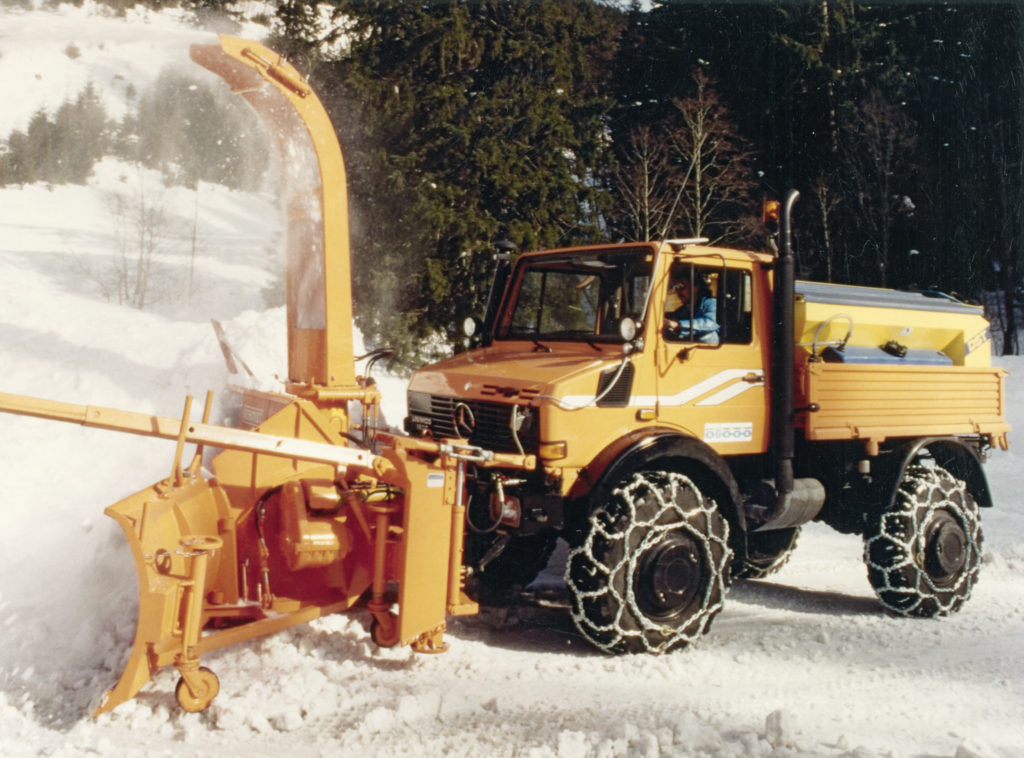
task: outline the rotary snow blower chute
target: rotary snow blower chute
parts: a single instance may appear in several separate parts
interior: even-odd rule
[[[204,710],[219,690],[218,678],[199,662],[205,653],[363,604],[372,617],[371,636],[381,646],[408,644],[421,651],[442,650],[446,614],[474,613],[477,607],[465,594],[462,558],[465,465],[531,467],[531,456],[496,454],[453,441],[421,440],[372,432],[380,397],[372,383],[354,375],[345,172],[335,132],[319,100],[296,70],[272,51],[251,41],[221,36],[219,45],[194,45],[192,59],[221,77],[260,115],[274,143],[282,177],[281,193],[287,218],[287,303],[289,363],[287,394],[246,393],[241,415],[248,428],[236,429],[209,424],[212,397],[208,394],[201,422],[192,421],[190,397],[180,420],[0,393],[0,410],[177,441],[169,477],[105,509],[122,526],[131,548],[138,578],[139,616],[132,652],[118,683],[102,698],[96,716],[132,698],[159,668],[173,664],[181,674],[175,696],[188,711]],[[212,460],[213,477],[201,474],[204,445],[222,450]],[[362,430],[350,422],[349,403],[361,406]],[[197,446],[189,463],[182,462],[188,444]]]

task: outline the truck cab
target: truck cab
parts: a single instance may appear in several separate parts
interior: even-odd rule
[[[612,245],[532,253],[520,257],[510,274],[488,334],[481,335],[481,346],[415,372],[409,386],[407,432],[438,437],[463,437],[485,448],[536,455],[545,493],[569,497],[583,496],[593,483],[595,460],[613,455],[630,440],[655,432],[678,434],[704,442],[720,456],[765,453],[768,443],[768,410],[765,369],[770,348],[770,288],[771,256],[707,246],[699,239]],[[701,302],[682,303],[672,285],[683,281],[711,301],[712,330],[693,329]],[[534,512],[548,525],[561,520],[541,508],[524,511],[526,522]]]

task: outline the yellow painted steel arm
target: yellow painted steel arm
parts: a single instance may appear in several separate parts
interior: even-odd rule
[[[189,422],[185,428],[184,442],[208,445],[220,448],[259,453],[285,458],[345,466],[378,467],[384,462],[370,452],[343,446],[195,422]],[[182,430],[182,421],[148,414],[88,405],[80,405],[0,392],[0,412],[79,424],[84,426],[171,440],[177,440]]]

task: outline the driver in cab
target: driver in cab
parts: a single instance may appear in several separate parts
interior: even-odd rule
[[[673,273],[670,288],[680,303],[678,307],[666,313],[665,326],[665,334],[668,339],[695,341],[716,346],[719,342],[719,326],[716,316],[716,299],[712,296],[701,278],[696,276],[692,281],[689,272],[681,270]]]

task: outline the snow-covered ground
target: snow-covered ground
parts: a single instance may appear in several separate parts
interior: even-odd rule
[[[133,700],[93,722],[90,705],[115,680],[134,631],[135,577],[122,535],[102,508],[168,474],[174,445],[20,417],[0,416],[0,473],[3,486],[0,539],[0,754],[7,756],[296,755],[463,756],[943,756],[961,758],[1024,755],[1024,515],[1019,506],[1024,480],[1020,449],[994,453],[987,468],[998,507],[984,513],[985,551],[981,580],[965,610],[950,619],[914,621],[890,617],[877,605],[867,581],[859,539],[811,525],[790,563],[771,581],[735,583],[709,635],[693,648],[661,657],[606,657],[579,639],[565,613],[526,606],[451,622],[449,653],[424,657],[403,649],[379,650],[370,642],[366,614],[334,617],[208,655],[203,661],[220,674],[221,691],[208,712],[188,716],[175,706],[173,669],[162,672]],[[0,189],[0,391],[176,416],[187,393],[219,392],[215,421],[226,416],[228,374],[209,320],[220,319],[237,351],[268,389],[285,366],[284,310],[266,308],[260,290],[271,283],[277,224],[273,197],[202,184],[197,208],[193,193],[171,188],[161,197],[168,216],[159,301],[145,312],[101,299],[103,283],[114,266],[119,227],[109,199],[155,177],[109,160],[99,166],[89,187],[28,187]],[[23,125],[28,113],[78,93],[81,64],[103,86],[154,79],[159,57],[194,37],[164,15],[120,20],[94,17],[87,8],[27,13],[0,7],[0,132]],[[1007,359],[1010,421],[1024,429],[1024,359]],[[383,382],[389,417],[398,422],[404,411],[404,384],[393,377]],[[74,41],[81,56],[53,55]]]

